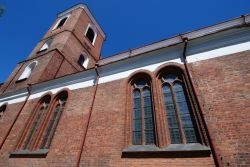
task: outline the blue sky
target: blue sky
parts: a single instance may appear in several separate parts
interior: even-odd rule
[[[17,0],[1,0],[0,4],[5,7],[5,13],[0,19],[0,55],[1,59],[0,64],[0,82],[4,82],[15,67],[17,63],[25,59],[55,20],[58,13],[78,3],[86,3],[90,9],[102,28],[106,32],[107,38],[103,46],[102,55],[104,57],[110,56],[120,52],[164,39],[185,32],[208,26],[230,19],[237,17],[241,15],[250,13],[250,0],[211,0],[207,1],[197,0],[190,0],[186,1],[176,0],[112,0],[87,0],[83,1],[75,0],[42,0],[38,1],[30,0],[21,1]]]

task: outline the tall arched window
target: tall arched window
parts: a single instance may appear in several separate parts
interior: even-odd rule
[[[60,119],[66,103],[68,96],[67,92],[62,92],[55,98],[53,106],[51,114],[50,112],[49,120],[46,126],[46,129],[43,134],[40,146],[39,145],[40,149],[48,149],[50,146],[54,135]]]
[[[28,133],[26,135],[25,140],[22,147],[23,150],[32,150],[34,146],[36,140],[37,140],[39,133],[39,132],[42,127],[42,125],[45,120],[46,116],[48,112],[48,107],[51,100],[51,97],[49,96],[45,96],[40,102],[38,106],[36,107],[31,116],[30,125]]]
[[[17,81],[22,81],[27,79],[27,77],[28,79],[31,74],[33,70],[38,63],[39,62],[35,61],[31,63],[24,69],[24,70],[20,77],[19,77]]]
[[[153,110],[152,99],[150,81],[146,79],[137,79],[133,84],[133,92],[132,90],[133,98],[133,113],[132,117],[133,117],[132,121],[133,121],[132,125],[133,137],[132,135],[134,145],[146,145],[155,144],[155,132],[154,121]]]
[[[5,104],[1,106],[0,109],[0,120],[2,118],[7,107],[7,105]]]
[[[164,73],[161,77],[162,85],[162,89],[165,107],[165,115],[168,126],[171,142],[172,144],[191,143],[196,143],[198,142],[198,138],[196,130],[195,126],[196,127],[194,119],[192,115],[191,108],[189,101],[188,101],[186,89],[183,81],[183,77],[182,75],[178,75],[174,73]]]

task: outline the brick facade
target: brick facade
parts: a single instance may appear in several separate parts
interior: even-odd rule
[[[217,56],[186,63],[182,54],[178,55],[182,47],[178,45],[174,50],[179,50],[172,56],[164,56],[169,54],[168,47],[154,51],[152,50],[132,58],[132,51],[128,58],[113,56],[113,62],[108,62],[108,59],[100,59],[100,53],[104,36],[99,33],[93,46],[84,34],[89,23],[96,24],[88,13],[86,6],[72,9],[70,18],[63,27],[52,31],[54,26],[60,18],[59,17],[35,48],[27,60],[19,63],[5,83],[1,85],[0,104],[7,104],[7,108],[0,120],[0,166],[7,167],[25,167],[29,166],[40,167],[69,167],[73,166],[90,167],[94,166],[99,167],[164,167],[212,167],[217,166],[221,167],[232,166],[246,167],[250,165],[249,114],[250,84],[250,53],[249,49],[235,53]],[[162,85],[159,76],[162,71],[182,71],[184,77],[183,81],[190,101],[201,140],[197,143],[171,144],[165,116],[164,102],[161,90]],[[37,106],[44,95],[50,95],[52,100],[63,90],[68,92],[68,97],[50,146],[46,155],[38,156],[31,150],[21,150],[19,146],[27,131],[31,130],[28,123]],[[151,80],[153,110],[155,122],[154,126],[156,133],[156,144],[149,146],[142,145],[133,147],[132,140],[132,115],[133,107],[130,80],[138,76],[142,77],[148,75]],[[30,77],[23,81],[16,82],[27,65],[34,61],[38,61],[38,66],[34,68]],[[87,70],[80,66],[77,61],[82,52],[87,52],[90,60]],[[46,40],[53,36],[54,42],[46,52],[38,52]],[[250,34],[249,28],[244,27],[242,32]],[[229,32],[229,36],[241,34]],[[24,154],[19,154],[18,151],[29,151]],[[52,106],[48,111],[52,111]]]

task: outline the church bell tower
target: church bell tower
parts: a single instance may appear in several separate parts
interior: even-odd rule
[[[40,40],[27,59],[19,63],[15,69],[4,84],[1,86],[0,93],[12,92],[18,89],[25,88],[29,84],[34,84],[50,80],[67,75],[93,68],[95,64],[101,57],[101,50],[103,42],[105,39],[105,34],[85,4],[78,4],[58,14],[58,17],[43,38]]]

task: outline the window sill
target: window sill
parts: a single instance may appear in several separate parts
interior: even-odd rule
[[[27,80],[27,78],[23,78],[23,79],[16,80],[15,83],[17,83]]]
[[[211,152],[209,147],[201,145],[202,144],[197,143],[194,143],[190,144],[171,144],[166,147],[160,148],[154,145],[133,145],[123,149],[122,153],[122,157],[127,158],[145,158],[149,157],[156,158],[164,158],[193,157],[206,157],[210,156]]]
[[[42,158],[46,157],[49,150],[47,149],[38,149],[40,150],[31,151],[27,150],[23,150],[12,152],[10,154],[10,158]]]

